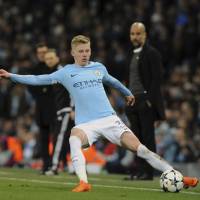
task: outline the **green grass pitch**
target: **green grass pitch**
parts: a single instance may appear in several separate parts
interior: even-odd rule
[[[68,175],[67,173],[61,173],[57,176],[53,176],[49,177],[40,175],[39,176],[37,171],[26,169],[12,169],[0,168],[0,200],[68,200],[130,200],[163,200],[167,199],[180,200],[193,200],[197,199],[200,200],[200,186],[191,189],[183,190],[179,193],[166,193],[161,190],[159,186],[159,181],[157,177],[154,181],[124,181],[123,179],[124,175],[111,175],[107,174],[97,175],[90,175],[89,180],[92,185],[92,191],[84,193],[74,193],[70,190],[76,185],[78,181],[76,177],[72,175]]]

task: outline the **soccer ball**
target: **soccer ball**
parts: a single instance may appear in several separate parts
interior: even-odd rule
[[[166,192],[178,192],[182,189],[184,185],[183,180],[183,176],[180,172],[173,169],[172,170],[168,170],[162,173],[161,177],[160,178],[160,185],[162,189]]]

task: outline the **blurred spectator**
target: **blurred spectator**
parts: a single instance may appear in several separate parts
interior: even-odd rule
[[[69,94],[63,86],[59,84],[54,84],[52,87],[52,91],[54,98],[56,115],[54,132],[53,137],[53,143],[54,149],[53,147],[52,163],[48,171],[45,172],[46,175],[57,175],[58,173],[59,161],[60,163],[61,160],[66,167],[66,154],[70,151],[69,138],[72,129],[74,125],[74,119],[71,119],[72,114],[74,114],[73,110],[72,109],[72,104],[71,99]],[[44,60],[46,65],[48,66],[52,73],[64,67],[60,64],[60,59],[55,49],[48,49],[48,50],[45,55]]]
[[[8,149],[7,144],[7,138],[5,137],[0,137],[0,167],[2,166],[6,167],[4,166],[12,166],[14,164],[13,157],[13,153]]]
[[[156,121],[165,120],[164,104],[163,97],[161,92],[162,76],[162,69],[163,71],[161,55],[159,51],[152,46],[147,42],[147,36],[146,29],[144,24],[140,22],[134,22],[130,28],[130,41],[132,44],[132,48],[130,49],[129,58],[128,56],[129,68],[126,74],[128,81],[128,86],[131,91],[135,97],[135,104],[132,106],[126,106],[126,113],[131,125],[131,129],[134,133],[145,146],[151,151],[156,152],[155,134],[155,130],[154,125]],[[130,177],[126,177],[125,179],[132,180],[153,180],[154,170],[150,164],[137,156],[134,156],[135,160],[132,171]]]
[[[44,86],[32,87],[34,86],[29,86],[29,90],[33,97],[36,103],[36,121],[39,127],[39,133],[40,133],[38,142],[40,151],[39,152],[39,156],[42,158],[43,164],[41,171],[41,174],[45,174],[45,173],[51,165],[51,156],[49,151],[49,147],[50,137],[54,130],[56,115],[55,104],[53,90],[53,86],[49,86],[45,85]],[[42,74],[47,74],[51,73],[51,69],[46,65],[45,60],[45,54],[47,53],[48,49],[47,45],[43,43],[39,43],[36,47],[36,55],[38,60],[37,63],[33,64],[33,67],[26,73],[35,75]]]

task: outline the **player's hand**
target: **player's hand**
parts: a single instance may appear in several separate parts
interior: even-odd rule
[[[135,102],[135,97],[133,96],[127,96],[125,97],[127,105],[129,106],[133,106]]]
[[[10,73],[3,69],[0,69],[0,78],[9,78],[10,77]]]

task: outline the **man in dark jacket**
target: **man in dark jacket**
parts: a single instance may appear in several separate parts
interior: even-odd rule
[[[163,99],[161,93],[161,68],[162,66],[161,61],[161,57],[158,51],[146,42],[146,32],[144,24],[137,22],[133,23],[130,29],[130,39],[133,45],[134,49],[131,54],[131,60],[130,58],[129,68],[127,80],[129,80],[129,88],[134,95],[136,100],[134,106],[126,108],[126,113],[131,125],[131,128],[137,136],[142,143],[148,147],[151,151],[155,152],[156,150],[154,130],[154,121],[161,120],[165,119]],[[153,180],[153,168],[145,161],[141,159],[136,156],[134,163],[134,170],[131,175],[128,179],[137,180]]]
[[[50,169],[44,174],[49,175],[56,175],[58,172],[58,164],[61,159],[64,163],[66,160],[66,153],[69,152],[69,139],[70,131],[74,124],[71,118],[72,109],[72,105],[69,94],[68,93],[66,89],[60,84],[55,84],[52,86],[53,91],[52,92],[54,97],[56,113],[56,120],[55,129],[53,137],[54,149],[52,159],[52,165]],[[45,55],[45,62],[51,71],[51,73],[58,70],[59,69],[63,67],[60,64],[60,60],[57,54],[55,49],[49,49]]]
[[[49,144],[50,134],[52,133],[54,125],[55,117],[55,110],[54,106],[55,106],[53,93],[52,92],[52,86],[41,86],[33,87],[29,86],[29,90],[35,100],[36,104],[36,121],[39,127],[39,152],[38,152],[41,157],[43,161],[43,166],[41,172],[43,175],[46,172],[51,164],[51,159],[49,153]],[[44,56],[48,50],[47,44],[41,43],[36,46],[36,54],[38,59],[38,63],[34,64],[34,66],[30,69],[29,73],[36,75],[41,74],[47,74],[51,72],[51,71],[47,66],[44,61]]]

